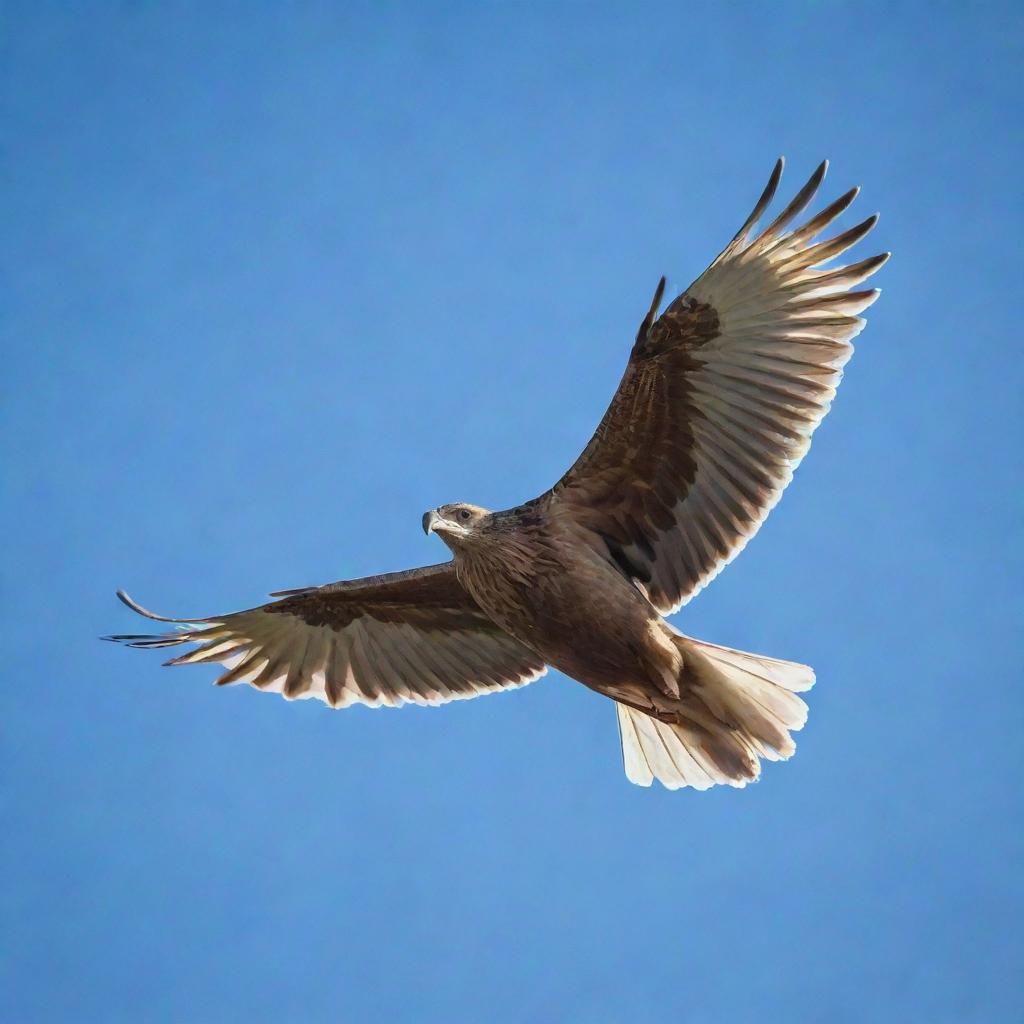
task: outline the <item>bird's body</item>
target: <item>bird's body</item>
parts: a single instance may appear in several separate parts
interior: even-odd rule
[[[453,543],[455,572],[460,582],[490,618],[540,656],[549,665],[593,689],[610,696],[617,689],[661,685],[674,651],[662,634],[667,624],[629,581],[586,536],[578,537],[571,524],[528,507],[498,513],[480,530],[478,540]]]
[[[742,785],[759,777],[761,759],[785,759],[796,749],[789,733],[803,727],[807,707],[797,694],[815,681],[809,667],[712,645],[681,634],[665,618],[705,586],[745,545],[778,500],[826,413],[863,320],[856,316],[876,299],[877,290],[850,291],[884,263],[888,253],[844,267],[821,267],[865,236],[877,220],[873,217],[823,243],[812,240],[854,200],[852,189],[799,228],[786,229],[811,200],[826,171],[823,163],[785,210],[756,237],[753,231],[780,182],[781,160],[751,216],[711,266],[659,315],[664,277],[637,335],[624,376],[590,443],[567,473],[548,492],[515,508],[495,513],[468,503],[444,505],[423,516],[424,530],[437,533],[453,552],[449,563],[283,593],[269,605],[221,616],[166,620],[191,627],[162,635],[112,637],[140,647],[200,645],[169,663],[221,662],[228,667],[217,683],[245,682],[290,698],[317,697],[331,706],[437,704],[525,684],[551,666],[616,702],[627,776],[643,786],[658,778],[667,788]],[[120,595],[136,612],[156,617]]]

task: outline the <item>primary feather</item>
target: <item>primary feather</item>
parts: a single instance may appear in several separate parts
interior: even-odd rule
[[[751,241],[752,232],[773,197],[781,174],[781,160],[750,218],[711,266],[656,319],[648,314],[612,403],[583,455],[542,500],[602,538],[622,567],[663,615],[679,609],[741,551],[776,504],[827,411],[864,321],[858,315],[878,298],[878,290],[848,291],[885,264],[887,252],[846,268],[818,269],[821,263],[853,246],[876,224],[877,216],[821,245],[808,244],[850,205],[857,191],[851,190],[801,227],[786,234],[785,229],[808,205],[827,172],[823,162],[785,210]]]

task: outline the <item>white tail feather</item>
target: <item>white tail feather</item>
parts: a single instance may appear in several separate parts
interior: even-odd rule
[[[683,696],[677,721],[665,722],[629,706],[617,703],[618,717],[626,776],[637,785],[650,786],[655,778],[670,790],[685,787],[705,789],[718,783],[741,787],[760,776],[760,759],[773,760],[788,759],[796,749],[790,732],[800,730],[807,720],[807,705],[795,693],[809,689],[815,681],[811,667],[714,645],[677,634],[676,642],[684,658]]]

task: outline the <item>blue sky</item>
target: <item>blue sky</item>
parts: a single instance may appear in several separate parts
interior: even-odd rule
[[[1020,73],[1024,24],[1012,5],[212,5],[10,5],[0,15],[0,330],[3,346],[4,679],[0,694],[0,1018],[12,1021],[744,1021],[1008,1021],[1022,1008],[1021,641]],[[861,252],[895,251],[839,397],[785,498],[752,545],[675,623],[702,638],[814,664],[819,678],[797,756],[742,792],[637,790],[623,779],[612,705],[556,674],[524,691],[436,709],[335,712],[243,690],[213,691],[208,669],[161,670],[158,658],[97,643],[96,635],[137,626],[112,596],[118,586],[166,613],[200,614],[253,605],[268,591],[438,561],[444,550],[418,528],[422,510],[453,499],[504,508],[545,489],[582,448],[610,396],[659,274],[684,288],[739,226],[780,153],[789,161],[783,192],[793,192],[823,155],[834,161],[825,196],[864,186],[847,223],[880,209],[883,221]]]

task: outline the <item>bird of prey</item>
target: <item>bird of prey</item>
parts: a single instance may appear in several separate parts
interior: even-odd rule
[[[523,686],[553,667],[615,702],[626,776],[635,784],[703,789],[723,783],[739,788],[759,777],[762,760],[787,759],[796,749],[790,733],[803,727],[808,707],[797,694],[814,684],[812,668],[693,639],[666,621],[740,552],[776,504],[829,407],[876,289],[855,289],[886,262],[888,252],[842,266],[824,266],[868,235],[878,215],[821,242],[815,238],[851,204],[859,189],[851,189],[807,221],[795,225],[826,175],[826,161],[775,219],[757,231],[782,177],[780,158],[750,216],[712,264],[662,311],[663,277],[639,328],[623,377],[594,435],[572,467],[543,495],[496,513],[469,503],[445,504],[423,515],[423,529],[440,537],[454,556],[441,564],[270,595],[279,599],[246,611],[181,620],[155,615],[118,593],[140,615],[176,626],[167,634],[109,636],[136,648],[197,644],[169,665],[217,662],[227,667],[216,684],[244,683],[291,698],[318,698],[332,707],[433,705]]]

